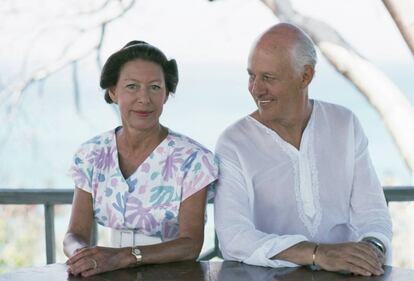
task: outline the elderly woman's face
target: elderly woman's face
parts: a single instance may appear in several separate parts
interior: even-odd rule
[[[167,99],[167,92],[163,70],[160,65],[152,62],[140,59],[127,62],[121,69],[119,77],[116,86],[110,91],[110,95],[113,101],[118,104],[120,111],[123,125],[132,129],[139,130],[146,130],[159,125],[159,118],[163,110],[163,106]]]

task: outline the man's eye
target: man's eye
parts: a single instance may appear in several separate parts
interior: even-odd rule
[[[267,81],[272,79],[272,77],[265,75],[263,77],[264,82],[265,81]]]
[[[157,85],[151,85],[151,89],[153,90],[157,90],[161,89],[161,87]]]

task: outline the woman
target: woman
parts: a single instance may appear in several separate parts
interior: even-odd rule
[[[218,168],[212,153],[191,139],[168,129],[160,124],[159,118],[170,93],[174,93],[178,82],[178,72],[175,60],[169,60],[158,48],[141,41],[133,41],[109,57],[102,70],[100,84],[101,88],[105,90],[105,101],[118,105],[123,126],[97,136],[83,144],[74,156],[74,163],[69,171],[76,185],[69,227],[64,239],[64,251],[68,258],[68,272],[75,275],[88,276],[102,272],[144,264],[161,263],[184,260],[193,260],[197,258],[203,243],[204,218],[207,189],[217,178]],[[112,228],[112,247],[90,247],[91,228],[94,219],[100,224]]]

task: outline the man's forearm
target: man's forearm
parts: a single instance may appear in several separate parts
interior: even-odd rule
[[[272,259],[277,260],[282,260],[291,262],[300,265],[309,265],[313,264],[313,257],[315,248],[317,244],[307,241],[303,241],[283,251],[272,257]]]

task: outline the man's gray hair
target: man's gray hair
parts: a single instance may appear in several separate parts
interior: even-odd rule
[[[305,65],[310,65],[315,68],[317,61],[317,55],[315,45],[310,37],[306,34],[303,33],[298,36],[297,41],[292,51],[293,61],[295,68],[298,72],[302,71]]]

